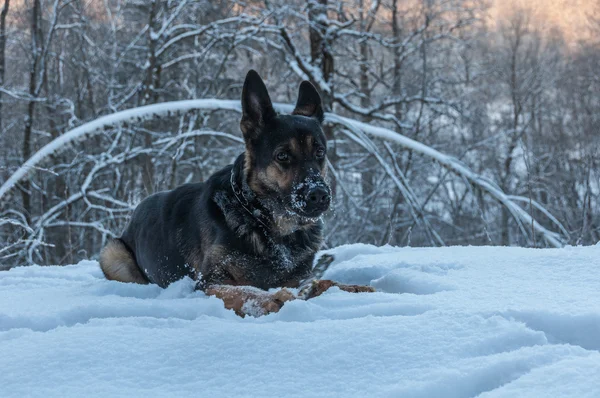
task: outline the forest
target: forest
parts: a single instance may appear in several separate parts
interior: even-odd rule
[[[0,13],[0,270],[27,264],[70,264],[96,256],[109,238],[119,236],[136,204],[152,193],[203,180],[232,161],[244,150],[240,130],[240,95],[245,73],[252,68],[261,74],[279,111],[291,110],[301,81],[310,80],[320,92],[327,114],[324,128],[328,141],[329,177],[336,193],[332,210],[325,215],[325,248],[356,242],[400,246],[490,245],[544,247],[597,244],[600,238],[600,0],[581,28],[587,35],[568,41],[560,29],[547,29],[534,10],[519,6],[494,21],[489,19],[490,2],[482,0],[267,0],[261,1],[149,0],[4,0]]]

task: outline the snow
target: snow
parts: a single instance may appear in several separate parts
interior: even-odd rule
[[[39,396],[251,396],[272,397],[285,396],[468,397],[600,397],[600,246],[556,249],[533,249],[486,247],[412,248],[378,247],[356,244],[329,250],[337,258],[324,276],[341,282],[370,284],[378,288],[378,293],[350,294],[335,288],[310,301],[287,302],[279,313],[257,318],[240,318],[224,308],[221,301],[194,290],[192,280],[181,280],[163,290],[154,285],[133,285],[104,280],[95,260],[64,267],[23,267],[0,273],[0,397]]]

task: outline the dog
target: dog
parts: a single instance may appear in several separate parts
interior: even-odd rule
[[[267,312],[272,312],[292,297],[279,293],[272,300],[249,290],[235,290],[234,286],[249,286],[263,290],[282,287],[298,287],[300,282],[310,276],[315,256],[322,243],[323,222],[321,217],[330,207],[332,195],[327,179],[327,142],[321,126],[325,117],[320,96],[311,82],[303,81],[300,85],[296,106],[291,115],[276,114],[265,84],[256,71],[250,70],[246,76],[241,95],[242,115],[240,125],[246,150],[230,165],[215,173],[206,182],[186,184],[169,191],[159,192],[144,199],[136,208],[128,225],[120,238],[111,240],[101,252],[99,264],[107,280],[145,284],[152,283],[164,287],[187,276],[196,280],[200,289],[224,299],[226,306],[241,314],[244,302],[256,297]]]

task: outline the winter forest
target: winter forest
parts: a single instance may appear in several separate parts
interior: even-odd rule
[[[240,93],[245,74],[251,68],[260,72],[279,111],[290,111],[301,80],[310,80],[321,94],[327,112],[325,130],[328,139],[329,177],[336,193],[332,210],[325,215],[325,248],[356,242],[401,246],[498,245],[549,247],[596,244],[600,237],[600,1],[581,19],[577,38],[567,37],[562,29],[549,27],[536,9],[517,2],[498,17],[489,18],[493,4],[483,0],[267,0],[263,1],[151,0],[3,0],[0,13],[0,269],[27,264],[70,264],[96,257],[108,238],[119,236],[136,204],[149,194],[189,182],[201,181],[233,160],[244,149],[240,131]]]

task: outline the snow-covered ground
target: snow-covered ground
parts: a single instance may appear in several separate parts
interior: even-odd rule
[[[191,280],[180,281],[166,289],[105,281],[95,261],[87,261],[68,267],[23,267],[0,273],[0,396],[108,396],[289,397],[359,396],[394,397],[600,397],[600,246],[544,250],[488,247],[456,247],[436,249],[417,249],[350,245],[331,250],[338,257],[326,277],[343,282],[373,284],[380,292],[353,294],[334,289],[313,300],[288,302],[279,313],[259,318],[242,319],[223,308],[219,300],[194,291]]]

